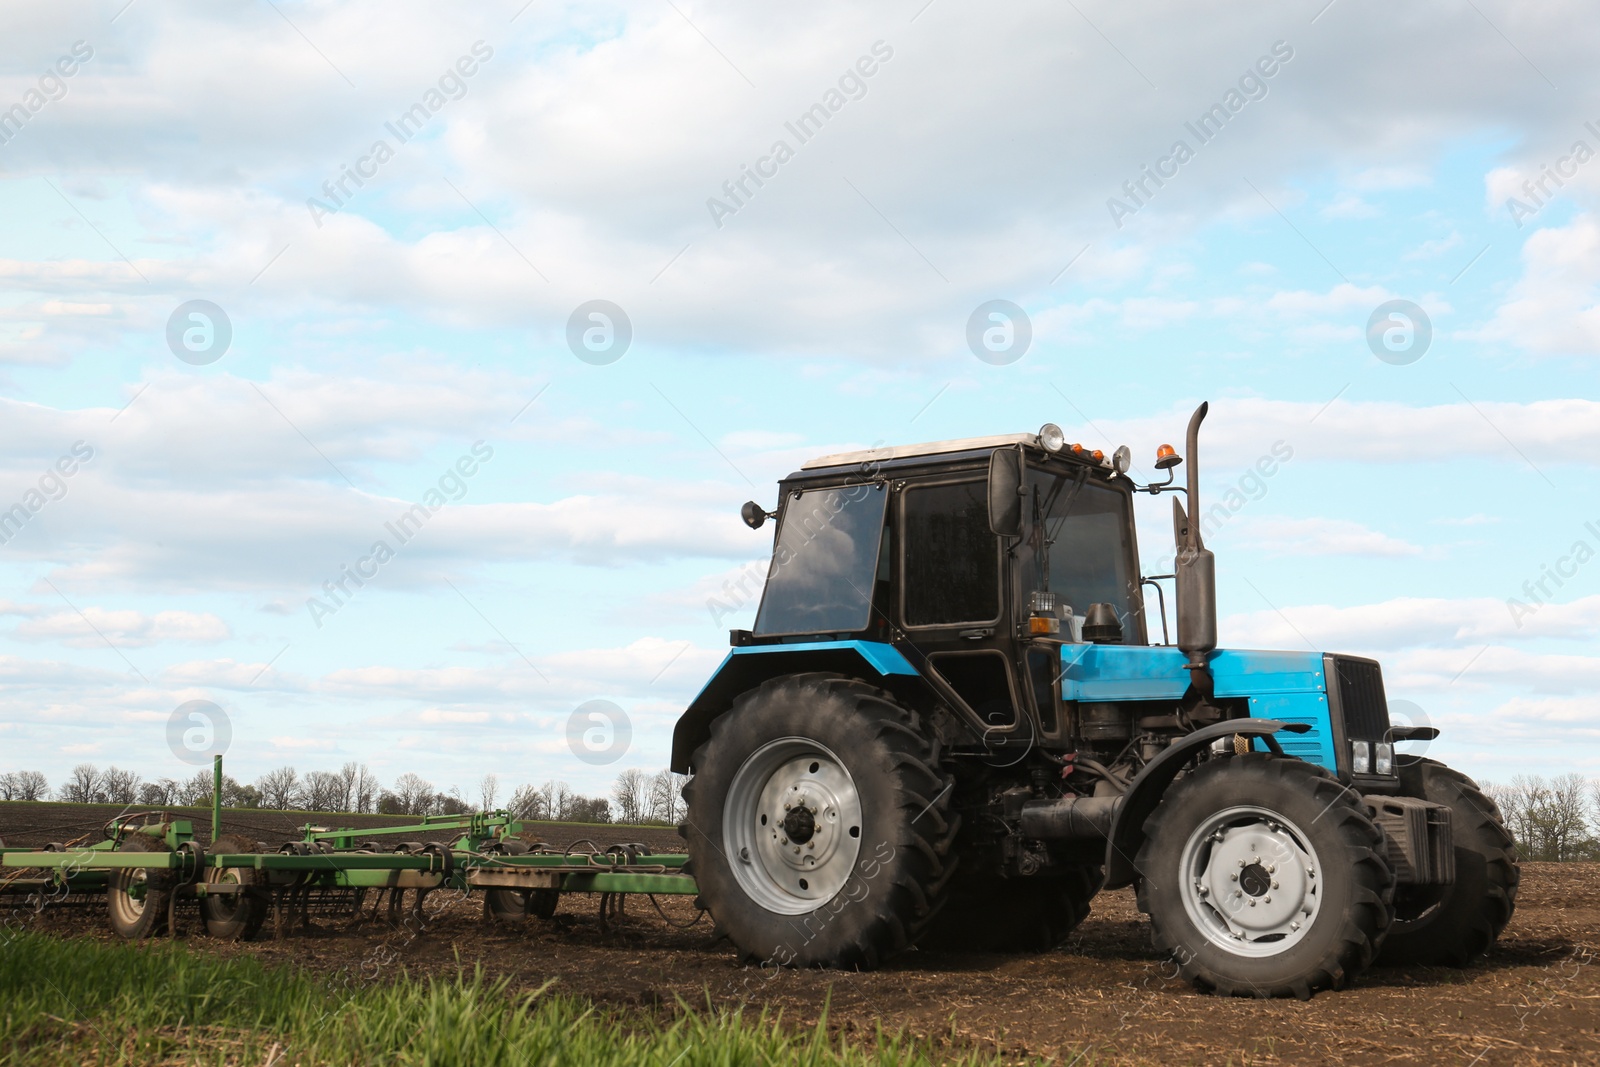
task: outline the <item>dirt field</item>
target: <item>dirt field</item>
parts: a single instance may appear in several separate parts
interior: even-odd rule
[[[1600,864],[1526,865],[1516,915],[1493,958],[1475,969],[1374,969],[1344,991],[1320,994],[1310,1002],[1229,1000],[1196,994],[1150,949],[1147,930],[1127,890],[1104,894],[1067,946],[1044,956],[972,956],[913,952],[877,973],[773,972],[740,965],[728,944],[708,944],[708,922],[675,930],[697,916],[689,900],[661,898],[665,920],[642,898],[629,898],[627,915],[604,934],[597,923],[594,897],[565,898],[554,921],[513,928],[486,926],[476,902],[430,899],[431,922],[420,936],[374,923],[329,925],[291,940],[224,945],[191,935],[194,949],[221,954],[249,953],[270,961],[305,966],[350,982],[380,980],[391,967],[429,974],[476,962],[532,988],[554,978],[559,988],[604,1002],[672,1013],[678,1000],[776,1008],[796,1024],[814,1021],[827,1003],[833,1027],[869,1035],[878,1026],[1026,1055],[1083,1063],[1242,1064],[1528,1064],[1600,1061]],[[62,907],[34,920],[55,933],[110,939],[101,909]],[[622,831],[597,840],[643,840],[655,847],[676,844],[674,832]],[[553,828],[542,837],[559,846],[598,832],[589,827]],[[0,810],[0,832],[12,846],[23,842],[12,815]],[[257,812],[246,821],[269,825]]]

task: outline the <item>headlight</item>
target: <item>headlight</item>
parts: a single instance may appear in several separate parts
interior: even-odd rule
[[[1394,773],[1393,759],[1394,755],[1394,747],[1392,743],[1382,742],[1374,744],[1374,760],[1373,769],[1375,774],[1387,776]]]
[[[1059,452],[1065,445],[1064,433],[1058,425],[1051,423],[1045,423],[1038,432],[1039,445],[1049,452],[1054,453]]]
[[[1352,753],[1352,772],[1356,774],[1370,774],[1371,766],[1370,747],[1367,741],[1353,741],[1351,745]]]

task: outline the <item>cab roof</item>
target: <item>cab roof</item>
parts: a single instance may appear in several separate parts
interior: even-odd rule
[[[841,466],[859,466],[895,460],[962,452],[980,451],[1016,445],[1041,449],[1039,434],[1024,433],[986,436],[871,449],[825,455],[810,460],[802,465],[802,471]],[[1111,460],[1108,454],[1096,465],[1112,470]],[[1074,457],[1094,463],[1086,451]],[[1065,457],[1074,456],[1069,449],[1063,449],[1058,455]]]

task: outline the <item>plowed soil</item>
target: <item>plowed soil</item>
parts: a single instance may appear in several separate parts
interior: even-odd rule
[[[1148,929],[1127,891],[1104,893],[1066,946],[1044,955],[969,955],[912,951],[874,973],[772,971],[742,964],[729,944],[710,941],[709,919],[687,927],[699,915],[688,898],[628,899],[625,914],[602,926],[595,897],[565,897],[554,920],[499,927],[483,922],[481,902],[438,892],[429,896],[421,932],[372,920],[319,920],[315,929],[289,938],[237,944],[208,941],[192,919],[185,927],[194,950],[307,967],[349,984],[381,980],[401,967],[414,974],[441,973],[477,963],[530,989],[554,979],[555,988],[611,1004],[671,1015],[681,1001],[774,1009],[798,1026],[814,1022],[825,1009],[832,1028],[867,1037],[881,1025],[949,1043],[997,1049],[1010,1056],[1056,1058],[1062,1063],[1215,1064],[1529,1064],[1600,1061],[1600,864],[1526,864],[1515,917],[1492,956],[1472,969],[1373,968],[1342,991],[1321,993],[1309,1002],[1223,999],[1194,992],[1150,947]],[[10,918],[62,934],[112,939],[98,903]],[[656,849],[678,846],[674,831],[551,826],[538,835],[559,847],[580,839],[643,841]],[[0,833],[11,846],[62,837],[21,835],[15,805],[0,805]],[[287,839],[306,817],[249,813],[238,830],[283,826]],[[36,804],[28,820],[43,824]]]

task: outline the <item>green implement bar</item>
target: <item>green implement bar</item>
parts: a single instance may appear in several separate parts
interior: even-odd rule
[[[460,862],[476,869],[485,870],[500,868],[537,867],[592,869],[659,867],[677,870],[687,862],[689,856],[682,854],[641,855],[631,861],[624,854],[556,853],[533,853],[513,856],[494,855],[488,856],[476,856]]]
[[[76,871],[139,868],[183,869],[191,865],[191,854],[179,852],[144,853],[81,849],[58,852],[7,850],[0,857],[0,866],[24,868],[66,868]]]
[[[647,874],[594,872],[563,872],[562,877],[561,892],[635,893],[644,894],[693,894],[699,892],[694,880],[681,874]]]
[[[286,853],[264,854],[217,854],[204,857],[204,866],[218,868],[251,868],[259,870],[294,871],[321,871],[368,870],[389,871],[394,870],[443,871],[442,858],[437,854],[399,854],[333,853],[306,855]]]
[[[560,875],[576,891],[617,892],[692,892],[692,881],[679,872],[688,858],[681,854],[642,856],[630,864],[624,855],[582,855],[536,854],[516,856],[477,856],[456,852],[454,869],[461,872],[530,869]],[[221,853],[204,856],[200,865],[207,868],[244,868],[268,871],[309,872],[410,871],[444,873],[443,857],[438,854],[389,853],[385,854],[336,852],[305,855],[290,853]],[[189,869],[193,866],[192,852],[123,852],[100,849],[74,849],[65,851],[0,850],[0,866],[12,868],[66,869],[72,873],[124,869]],[[641,879],[648,889],[622,888],[627,879]]]

